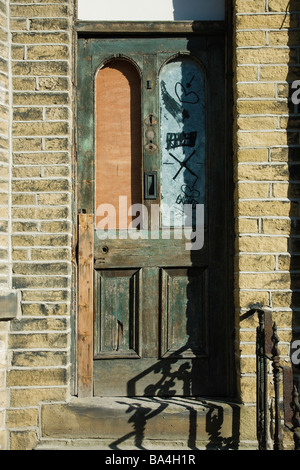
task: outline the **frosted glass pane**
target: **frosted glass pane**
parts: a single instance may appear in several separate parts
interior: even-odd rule
[[[82,20],[95,21],[161,21],[184,20],[223,20],[225,15],[225,0],[134,0],[111,0],[107,1],[101,0],[78,0],[78,18]]]
[[[162,159],[161,172],[162,226],[171,226],[178,227],[195,225],[195,210],[197,205],[203,205],[205,201],[205,142],[206,138],[205,125],[205,91],[204,74],[200,65],[189,57],[167,63],[162,70],[160,78],[161,133],[161,153]]]

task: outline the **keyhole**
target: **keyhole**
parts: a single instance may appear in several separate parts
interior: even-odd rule
[[[109,250],[110,249],[106,246],[102,247],[102,252],[105,254],[107,254]]]

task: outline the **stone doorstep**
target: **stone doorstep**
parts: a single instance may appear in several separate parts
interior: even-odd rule
[[[47,450],[72,451],[77,450],[82,451],[86,450],[111,451],[137,451],[141,450],[148,451],[161,451],[178,452],[187,451],[222,450],[235,450],[235,447],[215,445],[209,442],[197,442],[195,446],[190,446],[181,441],[153,440],[143,440],[142,444],[136,444],[133,439],[129,441],[115,445],[111,445],[111,440],[102,439],[86,440],[84,439],[70,440],[46,439],[42,439],[34,450]],[[237,450],[258,450],[257,442],[245,442],[241,443],[237,446]]]
[[[67,404],[43,404],[41,411],[41,441],[36,449],[63,448],[90,448],[115,449],[130,448],[141,449],[145,448],[168,449],[172,448],[183,449],[213,448],[230,449],[238,449],[240,444],[240,423],[246,419],[241,417],[243,407],[237,404],[178,397],[166,399],[162,398],[108,398],[73,399]],[[249,445],[255,447],[256,436],[248,437]]]

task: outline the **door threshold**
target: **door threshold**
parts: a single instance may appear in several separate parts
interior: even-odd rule
[[[153,397],[147,396],[140,396],[132,397],[116,396],[108,397],[102,396],[82,397],[72,396],[69,403],[98,405],[102,406],[109,405],[113,405],[118,406],[122,403],[127,403],[129,404],[135,402],[146,403],[154,405],[154,406],[160,403],[165,403],[166,405],[183,406],[202,406],[206,407],[217,406],[219,405],[224,407],[239,406],[239,403],[235,400],[224,397],[188,396],[154,396]]]
[[[249,410],[253,415],[253,410],[236,403],[232,403],[225,400],[211,399],[200,397],[138,397],[134,398],[114,397],[103,397],[79,398],[73,397],[69,403],[59,404],[43,404],[42,409],[42,439],[82,441],[88,439],[100,446],[105,443],[106,449],[121,449],[131,445],[138,449],[145,449],[155,443],[161,443],[163,448],[165,443],[180,444],[181,448],[191,449],[206,448],[235,449],[239,446],[241,435],[241,423],[248,423],[254,419],[249,416]],[[255,429],[250,439],[252,442],[256,440]]]

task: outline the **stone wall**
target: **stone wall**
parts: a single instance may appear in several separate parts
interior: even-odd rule
[[[72,161],[73,105],[72,87],[73,77],[72,47],[73,1],[40,0],[27,2],[11,0],[10,5],[12,95],[12,165],[12,278],[13,287],[22,292],[22,318],[11,323],[9,338],[9,357],[10,361],[7,383],[10,394],[10,401],[6,416],[6,426],[9,432],[9,445],[11,449],[33,448],[39,436],[39,404],[43,401],[64,401],[70,393],[71,330],[72,272]]]
[[[234,5],[234,119],[234,154],[236,251],[235,264],[235,299],[238,317],[237,328],[237,352],[241,375],[240,387],[242,401],[248,404],[255,404],[255,329],[258,323],[256,316],[247,317],[247,312],[256,304],[261,307],[271,309],[278,328],[282,358],[289,363],[290,345],[297,332],[299,321],[299,264],[298,260],[299,194],[299,168],[296,156],[299,152],[299,115],[290,98],[291,84],[299,75],[299,2],[292,0],[235,0]]]
[[[8,13],[9,5],[7,0],[1,0],[0,3],[0,297],[0,305],[2,305],[1,300],[9,293],[11,286],[11,261],[10,238],[11,227],[10,214],[10,194],[11,172],[10,131],[10,68],[9,59],[10,55],[9,40],[9,24]],[[5,427],[5,419],[8,396],[6,388],[7,356],[7,345],[9,325],[6,321],[0,322],[0,449],[6,449],[7,445],[7,435]],[[2,312],[0,306],[0,318],[7,313]]]

